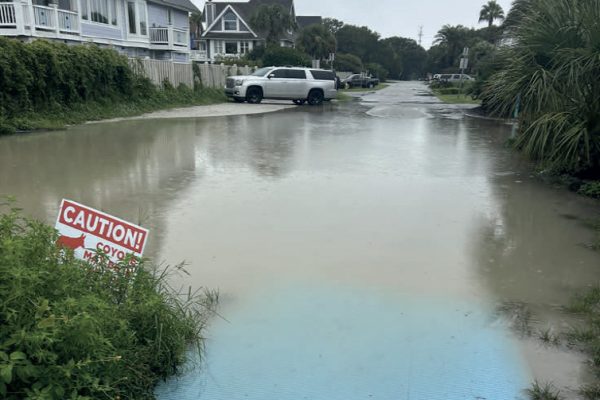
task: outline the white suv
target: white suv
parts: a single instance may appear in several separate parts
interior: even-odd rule
[[[263,99],[282,99],[293,100],[298,106],[307,102],[311,105],[319,105],[323,102],[336,97],[337,91],[337,78],[333,71],[319,69],[284,67],[267,67],[256,70],[253,74],[245,76],[231,76],[226,79],[225,94],[238,102],[246,102],[258,105]]]

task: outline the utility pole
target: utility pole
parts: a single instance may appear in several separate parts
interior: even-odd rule
[[[418,37],[419,38],[418,43],[420,47],[422,43],[423,31],[423,27],[422,24],[419,28],[419,32]]]

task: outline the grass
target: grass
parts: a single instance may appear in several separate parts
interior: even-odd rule
[[[166,88],[162,90],[155,90],[152,95],[145,97],[141,96],[129,99],[108,99],[101,101],[79,103],[68,106],[57,105],[53,108],[41,111],[23,113],[12,119],[0,119],[0,133],[13,133],[17,131],[50,130],[62,129],[67,126],[93,121],[115,118],[135,116],[154,111],[166,109],[190,106],[213,104],[228,101],[221,89],[190,89],[184,86],[177,88]]]
[[[470,95],[460,94],[442,94],[437,90],[434,89],[433,92],[436,97],[441,101],[448,104],[473,104],[480,105],[481,101],[477,99],[473,99]]]
[[[55,246],[57,235],[53,228],[40,222],[23,218],[16,208],[0,213],[0,363],[0,398],[9,400],[26,399],[154,399],[154,388],[158,382],[181,372],[190,347],[203,354],[203,328],[215,311],[218,295],[212,292],[178,293],[167,284],[169,274],[182,268],[160,271],[145,261],[138,265],[135,274],[131,274],[129,260],[116,266],[109,266],[103,254],[97,254],[94,265],[74,259],[72,251],[64,252]]]
[[[526,391],[530,399],[531,400],[561,400],[560,392],[551,385],[549,384],[543,384],[543,385],[536,381],[533,383],[531,388]]]
[[[353,99],[353,97],[341,91],[338,91],[336,98],[337,101],[341,102],[345,102],[352,101]]]
[[[369,92],[381,90],[386,88],[390,86],[390,84],[380,83],[380,84],[373,88],[359,88],[343,89],[338,92],[345,93],[352,93]]]

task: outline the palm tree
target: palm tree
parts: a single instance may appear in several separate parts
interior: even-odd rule
[[[253,29],[265,34],[267,43],[271,45],[278,43],[278,42],[285,32],[296,28],[296,23],[292,15],[281,6],[277,4],[272,5],[262,4],[252,16],[250,20],[250,23]]]
[[[490,0],[488,3],[483,6],[480,13],[479,22],[486,21],[488,22],[488,26],[491,27],[493,24],[494,20],[504,20],[504,12],[501,6],[494,0]]]
[[[446,59],[446,64],[449,65],[455,66],[457,58],[462,52],[464,47],[467,47],[472,32],[467,27],[460,25],[454,26],[448,25],[444,25],[435,36],[434,40],[434,44],[440,45],[444,49],[446,54],[444,58]]]
[[[330,53],[334,53],[336,48],[336,41],[334,36],[323,24],[316,24],[304,28],[297,39],[297,46],[305,52],[313,57],[313,59],[322,59],[327,57]]]
[[[599,77],[600,67],[600,30],[598,25],[600,10],[597,0],[529,0],[526,11],[521,13],[510,35],[514,38],[513,44],[504,48],[501,53],[503,62],[502,69],[491,77],[483,94],[484,105],[499,115],[511,116],[519,103],[519,134],[516,145],[534,158],[557,171],[577,173],[600,171],[600,81]]]
[[[200,36],[202,33],[202,16],[201,12],[192,12],[189,18],[190,30],[191,33],[193,38],[197,40]]]

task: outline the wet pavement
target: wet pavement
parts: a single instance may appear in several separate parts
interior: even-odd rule
[[[116,122],[75,127],[67,131],[0,138],[0,193],[16,195],[26,212],[52,223],[61,198],[66,197],[144,225],[151,230],[148,256],[173,264],[186,260],[191,275],[172,279],[175,286],[211,287],[220,291],[220,316],[214,319],[207,334],[206,357],[201,366],[157,389],[158,399],[424,399],[520,399],[531,380],[552,381],[570,395],[587,378],[582,356],[564,347],[547,346],[536,338],[539,331],[549,328],[565,329],[571,321],[559,310],[575,293],[599,281],[600,256],[585,246],[594,237],[586,222],[599,215],[596,203],[540,182],[531,176],[531,165],[504,145],[512,127],[501,123],[466,117],[464,107],[444,105],[428,95],[423,83],[399,83],[354,102],[328,104],[321,108],[303,107],[270,114],[214,118]]]

